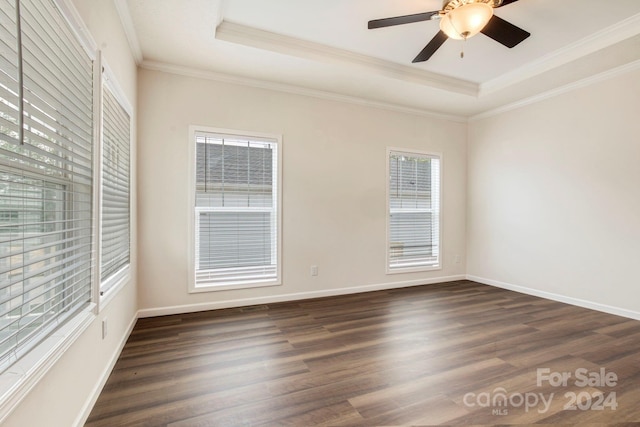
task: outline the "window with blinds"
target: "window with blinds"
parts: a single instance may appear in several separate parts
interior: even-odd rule
[[[279,279],[279,239],[278,140],[195,132],[195,210],[195,287],[264,283],[276,283]]]
[[[436,155],[389,150],[388,159],[388,223],[387,268],[389,272],[404,271],[411,269],[431,269],[440,268],[440,157]]]
[[[90,303],[92,282],[92,198],[93,90],[92,61],[72,32],[66,20],[51,0],[20,0],[20,20],[16,19],[15,1],[0,0],[0,305],[0,369],[4,369],[36,345],[71,316]]]
[[[103,293],[116,284],[120,274],[130,263],[130,118],[128,114],[108,87],[104,84],[103,91],[103,121],[101,203],[101,256],[100,266],[101,292]]]

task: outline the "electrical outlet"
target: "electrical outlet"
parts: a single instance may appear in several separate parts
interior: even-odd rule
[[[310,269],[311,276],[318,276],[318,266],[314,265],[313,264]]]
[[[102,321],[102,339],[105,339],[107,335],[108,330],[107,327],[107,318],[104,318]]]
[[[455,262],[456,264],[460,264],[461,260],[461,256],[458,254],[456,254],[455,257]]]

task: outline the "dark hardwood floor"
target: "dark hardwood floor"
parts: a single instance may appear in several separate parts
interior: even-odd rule
[[[312,300],[145,319],[139,319],[88,420],[87,426],[278,426],[506,425],[515,424],[601,426],[640,426],[640,322],[465,281]],[[563,373],[570,373],[565,386],[559,379]]]

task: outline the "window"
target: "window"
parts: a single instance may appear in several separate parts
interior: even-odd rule
[[[0,4],[0,194],[0,371],[5,369],[92,301],[92,254],[93,70],[93,62],[52,0],[24,0],[20,2],[20,19],[16,20],[15,2],[2,0]]]
[[[415,270],[440,269],[440,169],[441,161],[438,155],[404,151],[388,150],[388,222],[387,245],[387,269],[389,273]]]
[[[194,231],[194,270],[192,291],[215,287],[270,285],[279,283],[280,269],[279,254],[280,250],[279,139],[213,133],[196,130],[193,134],[195,148]]]
[[[103,96],[102,178],[101,183],[101,216],[100,220],[101,232],[100,270],[101,294],[107,291],[121,280],[130,262],[130,116],[107,85],[103,86]]]

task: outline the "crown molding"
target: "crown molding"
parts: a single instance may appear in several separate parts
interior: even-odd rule
[[[141,68],[153,71],[157,71],[189,77],[262,89],[298,95],[380,109],[390,111],[444,120],[460,123],[467,123],[467,117],[460,115],[444,114],[425,109],[413,108],[395,104],[375,101],[363,98],[287,84],[272,82],[205,70],[175,65],[161,62],[144,60],[140,65]]]
[[[640,14],[636,14],[614,25],[603,29],[580,40],[548,54],[524,66],[504,74],[499,77],[479,85],[479,97],[501,90],[571,62],[634,36],[640,34]]]
[[[416,83],[448,91],[476,97],[479,93],[479,84],[422,70],[412,67],[336,48],[243,25],[224,20],[218,25],[215,35],[216,39],[246,46],[313,60],[338,64],[362,67],[373,73],[393,78]]]
[[[640,70],[640,59],[626,64],[571,83],[539,94],[534,96],[523,99],[513,103],[507,104],[491,110],[469,117],[468,121],[471,122],[487,118],[498,115],[549,99],[560,95],[569,92],[617,77],[633,71]]]
[[[143,61],[143,56],[136,30],[130,12],[128,5],[127,0],[113,0],[129,45],[134,59],[137,65],[140,65]]]

